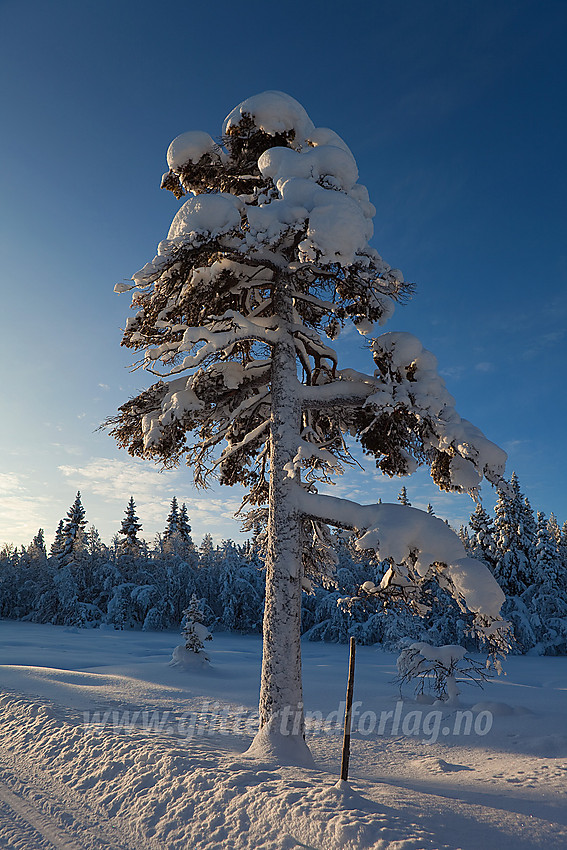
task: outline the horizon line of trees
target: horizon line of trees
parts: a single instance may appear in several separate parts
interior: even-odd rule
[[[164,530],[151,545],[139,536],[143,528],[137,516],[134,498],[130,497],[120,529],[107,547],[94,526],[88,527],[80,490],[65,519],[61,520],[48,553],[42,528],[27,547],[4,546],[0,551],[0,617],[76,627],[95,627],[105,624],[120,629],[178,629],[193,594],[202,601],[205,625],[211,629],[261,634],[264,598],[264,579],[259,528],[243,545],[227,540],[216,546],[208,533],[198,548],[193,542],[187,507],[173,497]],[[567,655],[567,521],[561,528],[554,514],[534,513],[513,472],[507,494],[500,489],[492,518],[479,503],[459,535],[469,555],[487,564],[507,596],[503,614],[513,624],[517,653]],[[437,644],[461,644],[472,650],[478,648],[470,633],[470,619],[445,592],[432,606],[424,621],[403,609],[378,610],[369,605],[344,605],[343,600],[355,595],[363,581],[380,579],[385,566],[355,547],[353,536],[338,532],[332,534],[337,564],[334,578],[314,587],[303,597],[302,634],[310,640],[347,642],[352,634],[362,644],[380,643],[386,648],[396,648],[405,637]],[[401,504],[411,505],[405,485],[397,498]]]

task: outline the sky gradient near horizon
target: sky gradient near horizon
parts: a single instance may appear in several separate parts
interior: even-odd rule
[[[180,203],[159,187],[169,141],[186,130],[200,129],[218,137],[224,117],[243,99],[266,89],[284,90],[302,103],[316,125],[334,129],[350,146],[376,209],[374,247],[417,286],[411,303],[399,307],[385,329],[414,332],[433,353],[460,412],[509,453],[508,474],[515,470],[533,507],[567,520],[565,485],[567,278],[566,178],[567,122],[567,3],[529,0],[408,0],[341,3],[320,0],[269,7],[265,3],[143,2],[2,1],[0,7],[1,123],[0,243],[2,251],[0,330],[3,345],[0,432],[0,543],[27,544],[41,526],[49,542],[80,488],[88,520],[108,543],[119,527],[128,498],[133,494],[147,540],[163,528],[172,495],[187,504],[197,543],[205,533],[237,539],[240,525],[230,518],[240,502],[240,491],[195,491],[187,468],[163,472],[120,451],[98,425],[132,394],[151,383],[147,374],[129,371],[130,352],[120,348],[121,330],[129,311],[129,295],[115,296],[112,289],[151,259]],[[468,496],[441,495],[424,472],[404,480],[379,477],[370,462],[363,473],[348,473],[335,489],[337,495],[365,502],[394,500],[403,483],[415,507],[432,507],[458,527],[475,507]],[[341,342],[342,365],[367,370],[374,368],[361,338],[352,332]],[[485,485],[482,497],[490,508],[495,495]]]

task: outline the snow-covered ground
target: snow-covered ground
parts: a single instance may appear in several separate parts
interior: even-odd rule
[[[341,752],[342,716],[348,659],[346,646],[304,643],[305,707],[310,718],[308,741],[316,761],[316,770],[259,763],[243,756],[255,729],[261,649],[260,638],[217,634],[207,647],[211,666],[188,668],[168,666],[176,634],[79,630],[0,620],[0,668],[2,733],[0,747],[0,848],[23,850],[97,848],[160,850],[229,848],[347,850],[351,848],[504,850],[567,848],[567,658],[511,657],[506,664],[506,676],[487,683],[483,690],[463,685],[460,706],[443,710],[405,694],[402,703],[395,683],[395,657],[374,647],[357,647],[354,729],[348,786],[337,786]]]

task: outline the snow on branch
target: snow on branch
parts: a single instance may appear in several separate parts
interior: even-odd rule
[[[361,405],[377,390],[374,382],[368,383],[362,381],[344,380],[337,380],[316,386],[301,386],[300,391],[301,402],[304,409],[317,409],[336,405],[354,404]],[[369,382],[373,380],[369,378]]]
[[[479,662],[467,655],[465,648],[459,645],[432,646],[426,642],[413,642],[403,648],[397,660],[398,675],[396,680],[400,686],[410,682],[414,684],[416,695],[423,694],[427,684],[437,698],[449,705],[458,705],[460,691],[457,682],[457,678],[482,687],[482,682],[487,680],[488,676],[486,670]]]
[[[365,426],[361,432],[363,446],[371,451],[375,438],[383,428],[384,416],[404,412],[412,419],[419,434],[423,449],[431,464],[432,476],[441,489],[474,492],[484,477],[496,486],[501,482],[507,456],[505,452],[485,437],[481,431],[459,415],[455,407],[455,400],[449,393],[437,369],[437,361],[434,355],[425,349],[419,339],[409,333],[391,332],[372,340],[372,350],[377,369],[377,390],[365,400]]]
[[[179,349],[180,351],[189,350],[203,340],[209,347],[212,354],[225,349],[237,342],[245,340],[257,341],[269,344],[275,342],[278,337],[277,330],[268,330],[259,319],[248,320],[239,314],[233,313],[227,315],[221,319],[212,322],[210,327],[194,327],[186,329]],[[220,330],[218,326],[229,325],[229,330]],[[272,324],[276,321],[272,318]]]
[[[335,351],[324,343],[317,333],[303,325],[292,325],[291,330],[295,337],[301,341],[307,351],[311,354],[326,358],[333,363],[337,363],[337,355]]]
[[[342,474],[342,467],[336,456],[331,452],[315,444],[302,439],[295,456],[292,461],[288,463],[284,466],[284,470],[290,478],[294,479],[305,463],[311,462],[328,470],[332,470],[339,474]]]
[[[331,314],[338,312],[339,306],[330,301],[322,299],[308,293],[305,293],[295,289],[292,294],[294,299],[311,304],[321,310],[322,313]],[[127,284],[118,284],[115,286],[127,286]]]
[[[268,431],[270,426],[270,420],[268,419],[263,422],[257,427],[247,433],[245,437],[240,441],[236,443],[232,443],[223,450],[218,460],[213,464],[213,468],[225,463],[227,459],[256,441],[257,439]]]
[[[392,564],[379,586],[364,586],[367,594],[377,593],[400,578],[402,584],[420,583],[434,576],[461,606],[475,615],[475,628],[479,635],[489,642],[505,634],[508,624],[501,619],[500,610],[505,600],[504,594],[486,566],[480,562],[468,557],[458,536],[441,520],[415,508],[393,504],[361,505],[351,501],[330,496],[310,493],[295,484],[297,508],[306,516],[333,526],[354,529],[360,533],[356,546],[361,549],[374,549],[379,560],[389,560]],[[413,567],[409,571],[405,566],[409,563]]]
[[[181,363],[175,366],[168,373],[173,374],[196,368],[205,362],[208,358],[219,354],[240,342],[259,342],[268,344],[275,341],[277,337],[277,331],[264,331],[256,326],[256,333],[252,333],[247,329],[218,332],[220,331],[211,332],[204,328],[190,328],[185,333],[182,343],[167,343],[154,349],[150,349],[146,354],[147,363],[157,360],[174,350],[178,353],[192,348],[200,342],[204,343],[194,355],[186,356]],[[146,365],[148,369],[156,374],[160,373]]]

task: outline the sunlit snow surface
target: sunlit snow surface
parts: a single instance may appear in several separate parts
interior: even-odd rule
[[[474,725],[467,735],[464,725],[455,735],[456,707],[443,711],[431,702],[416,702],[409,691],[400,702],[395,676],[395,656],[374,647],[358,647],[355,690],[356,710],[348,786],[336,786],[340,766],[342,713],[348,658],[344,645],[303,644],[308,741],[316,761],[316,770],[249,761],[241,755],[252,739],[257,701],[261,647],[260,638],[216,634],[206,648],[212,663],[186,668],[169,666],[173,649],[180,641],[176,634],[104,631],[75,631],[59,627],[0,621],[0,668],[2,724],[0,751],[0,801],[10,787],[26,807],[67,813],[61,821],[74,846],[185,850],[190,848],[323,848],[327,850],[377,848],[403,849],[567,848],[567,658],[512,657],[506,664],[506,676],[487,683],[483,690],[462,684],[461,710],[473,710]],[[19,843],[5,844],[0,813],[0,845],[38,850],[22,828]]]

